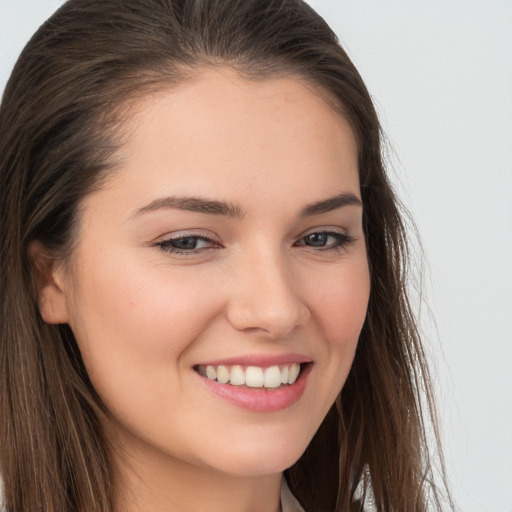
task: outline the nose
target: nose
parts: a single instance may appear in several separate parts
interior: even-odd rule
[[[305,325],[311,317],[309,309],[298,293],[299,284],[292,274],[289,267],[278,254],[260,253],[251,258],[247,258],[232,275],[230,299],[227,308],[227,319],[235,329],[246,332],[251,332],[262,335],[272,339],[285,339],[294,329]]]

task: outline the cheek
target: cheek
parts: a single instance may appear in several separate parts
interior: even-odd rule
[[[309,400],[315,405],[308,409],[311,430],[307,434],[312,437],[336,399],[345,383],[351,369],[360,334],[366,315],[370,289],[369,273],[365,258],[361,257],[356,259],[325,267],[325,271],[317,269],[314,280],[308,280],[303,294],[309,298],[309,306],[313,319],[310,336],[313,341],[314,359],[318,371],[311,374],[310,380],[313,393]]]
[[[130,332],[128,339],[143,339],[160,332],[164,339],[170,337],[178,329],[195,325],[194,321],[201,317],[206,321],[209,315],[214,315],[212,300],[207,291],[214,289],[208,282],[208,277],[199,272],[186,272],[162,264],[144,267],[137,264],[137,260],[123,262],[121,258],[110,258],[116,265],[96,264],[89,259],[90,265],[79,273],[85,277],[81,282],[75,309],[77,314],[89,327],[110,330],[115,339],[120,330]],[[152,341],[159,342],[160,336]]]
[[[187,354],[218,314],[222,306],[213,286],[201,272],[178,272],[167,266],[142,267],[133,262],[113,258],[117,265],[109,265],[105,259],[100,266],[91,259],[84,258],[88,265],[81,270],[80,286],[75,294],[71,327],[77,340],[88,374],[95,389],[105,405],[119,422],[144,438],[147,428],[143,418],[152,418],[153,425],[169,425],[170,410],[187,410],[187,392],[184,388],[183,376],[189,371]]]
[[[178,368],[183,356],[194,341],[208,326],[222,306],[214,294],[215,286],[200,272],[188,272],[178,271],[164,265],[156,265],[152,267],[138,265],[136,260],[123,262],[120,258],[107,258],[100,264],[91,259],[84,258],[88,265],[79,272],[82,278],[75,296],[71,325],[74,332],[91,379],[99,388],[107,378],[114,386],[116,381],[124,384],[129,378],[134,383],[137,375],[158,375],[158,369],[168,379],[170,369]],[[115,261],[117,265],[108,265],[107,260]]]
[[[322,332],[322,337],[325,343],[323,352],[319,352],[319,358],[322,362],[325,370],[322,376],[322,382],[324,402],[323,409],[317,420],[321,422],[323,418],[343,387],[352,366],[360,334],[366,315],[370,289],[370,281],[366,258],[361,258],[353,262],[341,265],[337,272],[331,272],[331,279],[326,280],[321,293],[317,292],[314,296],[316,322]]]
[[[312,308],[318,323],[323,331],[330,351],[347,350],[354,350],[366,316],[370,290],[369,272],[365,260],[361,260],[361,262],[345,265],[325,279],[322,288],[310,291],[312,298]]]

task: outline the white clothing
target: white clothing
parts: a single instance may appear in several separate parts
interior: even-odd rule
[[[305,512],[289,488],[283,476],[281,490],[281,502],[282,512]]]

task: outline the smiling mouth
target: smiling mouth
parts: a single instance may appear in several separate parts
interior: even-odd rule
[[[301,372],[308,363],[289,363],[291,364],[274,365],[269,367],[230,365],[195,365],[194,370],[202,376],[210,380],[215,381],[221,384],[228,384],[232,386],[251,388],[277,389],[289,386],[295,383]]]

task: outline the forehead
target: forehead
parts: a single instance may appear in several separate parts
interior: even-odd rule
[[[348,122],[326,100],[324,96],[299,78],[275,78],[260,80],[246,80],[229,68],[206,69],[193,79],[138,100],[132,107],[121,128],[122,136],[120,177],[133,177],[130,194],[146,197],[139,200],[151,201],[159,188],[160,194],[213,196],[255,194],[262,198],[276,199],[275,191],[287,191],[287,195],[304,196],[304,202],[331,196],[348,188],[359,196],[356,141]]]

